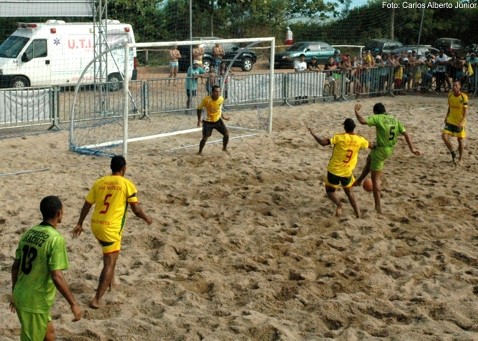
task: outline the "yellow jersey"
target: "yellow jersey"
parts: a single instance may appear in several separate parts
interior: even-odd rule
[[[335,134],[330,140],[331,145],[333,145],[333,152],[328,164],[327,170],[334,175],[342,177],[350,177],[358,161],[358,153],[360,149],[367,148],[369,147],[369,142],[363,137],[355,134],[345,133]]]
[[[206,116],[204,117],[204,121],[211,122],[216,122],[221,118],[222,112],[222,105],[225,99],[221,96],[219,96],[217,100],[213,100],[211,96],[205,96],[197,108],[199,110],[203,110],[201,109],[206,108]]]
[[[452,91],[448,97],[449,113],[447,117],[447,123],[457,126],[462,122],[463,116],[464,111],[468,104],[468,97],[465,93],[461,93],[456,97]],[[466,122],[463,122],[464,127]]]
[[[137,191],[135,185],[129,180],[119,175],[109,175],[98,179],[90,190],[85,200],[90,204],[95,206],[91,221],[91,228],[93,233],[98,240],[106,242],[112,242],[120,240],[125,221],[128,203],[137,203],[138,199],[136,195]]]

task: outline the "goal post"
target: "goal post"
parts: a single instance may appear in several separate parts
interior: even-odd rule
[[[130,75],[132,64],[128,59],[142,51],[149,51],[149,58],[156,60],[161,67],[151,68],[146,67],[139,72],[139,80],[123,79],[121,91],[110,92],[108,86],[96,87],[86,95],[78,85],[75,90],[75,96],[70,133],[70,149],[76,152],[97,155],[128,154],[128,143],[152,139],[161,138],[162,149],[169,150],[197,145],[197,136],[201,129],[197,127],[196,106],[207,93],[206,85],[210,79],[208,74],[197,83],[197,93],[188,109],[186,91],[187,74],[186,70],[192,62],[191,56],[182,56],[179,71],[176,78],[169,78],[169,50],[174,46],[191,48],[200,44],[209,46],[215,44],[240,46],[234,55],[228,55],[224,62],[224,73],[217,74],[225,99],[225,106],[232,119],[226,123],[231,133],[231,140],[261,133],[272,131],[272,118],[274,99],[274,66],[260,67],[256,64],[250,72],[244,72],[239,69],[242,53],[247,50],[253,50],[256,46],[269,51],[269,60],[274,60],[275,38],[246,38],[242,39],[217,39],[140,43],[129,43],[124,45],[124,75]],[[95,111],[95,107],[105,108],[99,118]],[[102,103],[90,107],[89,101]],[[94,120],[87,119],[89,109]],[[160,68],[159,72],[149,71]],[[258,92],[262,95],[250,95]],[[78,110],[83,111],[79,116]],[[77,120],[82,117],[81,123]]]

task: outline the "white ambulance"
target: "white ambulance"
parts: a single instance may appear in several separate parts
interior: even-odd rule
[[[0,87],[20,87],[62,85],[75,86],[85,68],[94,58],[94,41],[99,39],[99,34],[94,33],[94,23],[69,23],[59,20],[49,20],[44,23],[19,23],[16,31],[0,45]],[[112,52],[103,57],[101,62],[96,62],[96,68],[92,65],[85,74],[82,83],[94,83],[96,71],[97,76],[103,74],[104,81],[121,84],[120,82],[124,79],[124,63],[125,59],[124,44],[135,42],[132,25],[121,23],[117,20],[107,20],[106,24],[107,30],[107,43],[102,45],[102,51],[112,48]],[[136,51],[132,50],[128,55],[130,63],[131,74],[128,75],[129,79],[136,79],[137,73],[137,66]]]

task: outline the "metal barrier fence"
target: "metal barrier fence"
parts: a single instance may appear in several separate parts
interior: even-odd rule
[[[275,105],[295,105],[305,103],[336,100],[346,100],[362,96],[394,95],[412,91],[422,93],[437,90],[437,76],[423,65],[411,67],[404,67],[399,70],[387,67],[362,68],[316,72],[310,71],[298,73],[275,73],[273,99]],[[0,90],[0,137],[16,136],[31,132],[43,132],[48,129],[67,129],[69,124],[74,92],[71,88],[63,88],[55,86],[46,88],[10,89]],[[189,109],[186,106],[185,77],[174,80],[166,78],[130,81],[129,94],[131,117],[143,117],[155,113],[193,112],[200,100],[207,94],[208,85],[206,79],[198,81],[197,95],[193,100]],[[269,99],[269,74],[260,74],[240,73],[225,79],[218,77],[215,81],[223,86],[223,95],[226,99],[225,106],[229,111],[243,107],[266,105]],[[98,91],[98,88],[108,89],[107,85],[99,84],[79,91],[76,101],[75,120],[91,120],[100,119],[109,114],[108,108],[122,106],[124,92]],[[476,95],[478,88],[478,75],[475,64],[473,76],[463,75],[463,88],[470,95]],[[446,82],[442,86],[444,91],[448,90]]]

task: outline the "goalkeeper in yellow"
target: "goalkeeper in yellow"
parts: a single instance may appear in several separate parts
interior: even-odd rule
[[[322,138],[318,136],[309,128],[309,131],[316,141],[322,146],[333,145],[333,151],[327,167],[327,177],[325,187],[326,193],[328,197],[336,206],[336,216],[342,215],[342,204],[335,191],[342,186],[347,197],[353,209],[357,218],[361,217],[361,213],[354,195],[352,189],[355,179],[353,175],[353,171],[356,166],[358,159],[358,154],[360,149],[373,148],[372,144],[365,138],[354,133],[355,123],[352,118],[347,118],[344,122],[345,133],[334,134],[332,138]]]
[[[112,174],[98,179],[90,190],[86,198],[79,217],[78,222],[73,231],[73,236],[78,237],[83,230],[83,223],[90,210],[93,205],[95,206],[91,219],[91,226],[92,232],[102,247],[103,257],[103,268],[100,276],[99,283],[94,299],[90,302],[90,307],[96,309],[100,307],[100,300],[106,291],[114,282],[114,274],[116,262],[120,252],[122,235],[128,204],[136,216],[144,220],[148,225],[152,223],[152,218],[144,213],[139,204],[136,187],[132,182],[124,177],[126,170],[126,159],[122,156],[114,156],[111,160],[111,165]]]
[[[227,147],[229,139],[229,132],[223,120],[229,120],[229,117],[223,114],[222,109],[224,99],[221,95],[221,88],[217,85],[212,86],[212,92],[210,96],[205,96],[197,108],[197,127],[201,127],[202,123],[202,138],[199,145],[198,155],[201,155],[204,147],[209,137],[211,136],[214,129],[221,133],[223,136],[223,151],[227,153]],[[203,118],[203,109],[206,109],[206,113]]]

